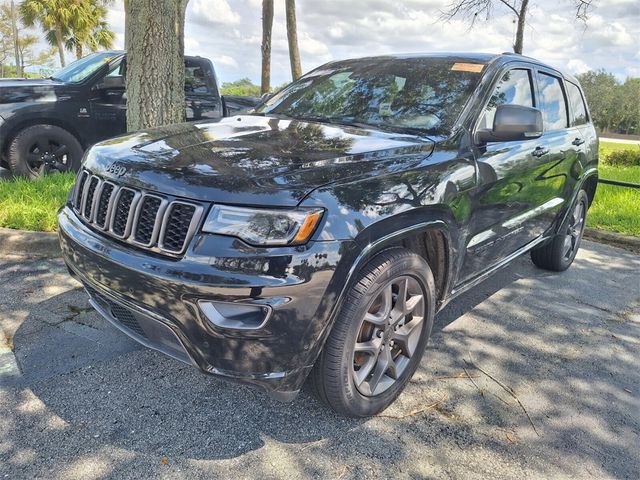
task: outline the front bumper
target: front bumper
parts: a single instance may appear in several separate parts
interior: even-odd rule
[[[85,286],[96,309],[116,326],[138,341],[182,361],[195,365],[205,372],[262,387],[277,398],[289,399],[299,390],[317,357],[328,332],[332,314],[352,260],[356,257],[356,247],[352,242],[324,241],[311,242],[303,247],[279,248],[253,248],[231,237],[204,234],[196,235],[182,259],[167,258],[141,250],[96,233],[79,220],[72,210],[65,206],[59,213],[59,231],[63,257],[70,270]],[[209,321],[199,304],[203,301],[266,306],[271,312],[265,324],[253,329],[223,328]]]

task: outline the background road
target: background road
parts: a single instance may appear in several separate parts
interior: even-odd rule
[[[202,375],[195,370],[135,344],[89,309],[86,297],[60,261],[14,256],[0,258],[0,324],[5,337],[0,359],[0,477],[13,478],[297,478],[380,478],[385,477],[530,478],[553,477],[640,478],[640,259],[637,254],[585,241],[574,266],[562,275],[536,269],[525,257],[450,305],[438,317],[433,336],[421,367],[400,399],[380,417],[356,420],[339,417],[316,401],[306,390],[291,404],[276,403],[258,391]]]

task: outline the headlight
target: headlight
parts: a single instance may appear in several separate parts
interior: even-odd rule
[[[220,205],[214,205],[205,222],[203,228],[205,232],[238,237],[251,245],[264,246],[275,246],[298,245],[308,241],[322,218],[323,210],[316,208],[306,209],[284,210],[249,208]]]

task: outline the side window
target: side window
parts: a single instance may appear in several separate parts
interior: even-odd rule
[[[554,76],[543,73],[539,73],[538,78],[538,84],[540,96],[540,108],[542,112],[545,131],[555,130],[567,127],[567,111],[565,98],[560,79]]]
[[[185,60],[185,93],[198,94],[205,94],[209,93],[209,89],[207,83],[206,75],[201,66],[197,62],[189,60]]]
[[[498,82],[486,107],[478,128],[485,129],[492,129],[496,109],[499,105],[510,104],[534,107],[530,71],[525,69],[515,69],[506,72]]]
[[[118,76],[124,77],[125,75],[126,65],[125,61],[121,61],[120,63],[111,68],[111,69],[107,75],[109,77],[120,77]]]
[[[570,82],[565,82],[566,87],[567,89],[568,99],[571,106],[571,113],[570,126],[575,126],[582,125],[587,123],[587,110],[580,90],[577,86]]]

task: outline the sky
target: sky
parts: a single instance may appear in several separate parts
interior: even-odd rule
[[[380,54],[446,51],[458,52],[463,51],[498,53],[512,50],[515,31],[514,16],[497,0],[490,22],[480,21],[471,30],[466,20],[439,21],[441,11],[446,9],[451,0],[297,0],[298,35],[303,71],[307,71],[332,60]],[[629,76],[640,77],[640,0],[595,0],[596,5],[586,23],[575,19],[572,0],[532,0],[528,24],[525,31],[524,54],[575,73],[602,68],[612,72],[621,80]],[[227,82],[246,77],[259,84],[261,65],[261,0],[189,0],[185,27],[185,54],[204,56],[213,59],[220,81]],[[291,80],[286,34],[284,0],[275,0],[272,54],[272,85],[279,85]],[[122,48],[124,37],[124,15],[122,4],[119,0],[109,10],[109,20],[116,35],[116,48]]]

